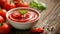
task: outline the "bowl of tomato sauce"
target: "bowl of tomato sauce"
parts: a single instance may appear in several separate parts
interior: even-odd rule
[[[39,10],[38,12],[36,9],[24,7],[17,7],[19,8],[15,8],[8,11],[6,15],[7,20],[14,28],[19,29],[24,29],[22,30],[27,29],[28,29],[34,26],[40,18],[41,14],[40,16]]]

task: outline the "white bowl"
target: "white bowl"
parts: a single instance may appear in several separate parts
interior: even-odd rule
[[[39,21],[40,15],[39,11],[36,10],[32,8],[20,7],[19,8],[15,8],[8,11],[6,15],[6,17],[8,21],[14,28],[19,29],[24,29],[22,30],[27,29],[28,29],[32,27],[33,27],[34,24],[37,23],[38,19]],[[19,9],[29,9],[37,12],[38,14],[38,18],[32,22],[28,22],[24,23],[16,22],[9,19],[8,17],[14,10],[18,10]]]

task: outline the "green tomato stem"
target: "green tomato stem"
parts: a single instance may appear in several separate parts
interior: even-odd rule
[[[0,26],[4,25],[0,23]]]

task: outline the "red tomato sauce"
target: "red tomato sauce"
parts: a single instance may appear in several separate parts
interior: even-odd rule
[[[10,17],[8,18],[16,22],[31,22],[37,19],[38,17],[38,13],[34,11],[30,10],[26,13],[27,14],[22,15],[18,18],[14,18],[12,15],[12,12],[8,17]],[[13,13],[16,12],[17,12],[19,11],[14,11]]]

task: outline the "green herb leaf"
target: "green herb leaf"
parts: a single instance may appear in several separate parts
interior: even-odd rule
[[[30,7],[35,8],[37,7],[38,3],[38,1],[36,0],[32,0],[29,4]]]
[[[40,3],[36,0],[32,0],[29,4],[29,5],[31,8],[35,8],[39,10],[43,10],[46,9],[46,5],[44,3],[40,2]]]
[[[27,13],[29,11],[27,10],[19,10],[19,13],[23,15]]]
[[[40,2],[37,7],[38,9],[42,10],[46,9],[46,5],[44,3]]]

